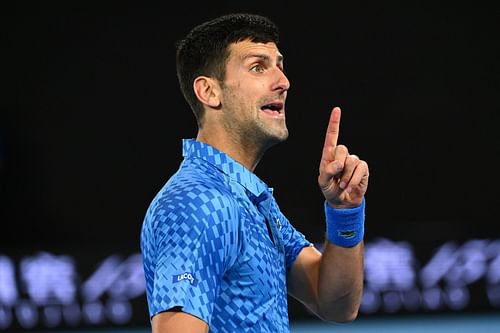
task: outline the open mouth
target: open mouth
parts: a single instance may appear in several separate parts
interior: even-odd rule
[[[263,111],[269,114],[277,116],[284,115],[284,109],[283,111],[284,105],[284,103],[280,102],[274,102],[262,106],[261,109]]]

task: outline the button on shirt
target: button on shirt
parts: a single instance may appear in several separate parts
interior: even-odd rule
[[[194,315],[207,323],[211,332],[289,332],[286,275],[299,253],[304,247],[313,245],[302,234],[294,228],[280,210],[270,188],[253,173],[224,153],[207,144],[190,139],[183,139],[183,160],[178,170],[156,195],[146,213],[141,232],[141,249],[143,257],[147,296],[150,317],[175,307],[181,307],[184,312]]]

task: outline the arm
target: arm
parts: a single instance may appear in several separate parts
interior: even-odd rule
[[[148,215],[141,232],[141,249],[143,256],[148,306],[153,333],[188,332],[207,332],[212,315],[223,273],[237,258],[239,243],[227,241],[231,239],[237,239],[239,212],[233,199],[218,189],[200,184],[196,186],[199,194],[216,201],[219,206],[214,210],[197,209],[196,205],[190,203],[188,196],[190,189],[186,187],[175,192],[175,200],[168,196],[171,207],[157,210],[155,214]],[[172,211],[181,211],[182,208],[182,217],[173,219]]]
[[[311,311],[324,320],[339,322],[347,322],[355,319],[361,302],[363,283],[363,241],[349,247],[335,245],[331,240],[326,240],[323,255],[313,247],[303,249],[298,256],[289,273],[288,280],[289,293],[307,306]],[[368,165],[356,156],[349,154],[346,147],[337,144],[340,120],[340,109],[335,107],[332,111],[326,135],[319,172],[318,182],[329,208],[349,209],[361,206],[368,184]]]
[[[198,318],[192,315],[183,312],[179,310],[163,312],[157,315],[152,318],[152,333],[168,333],[173,332],[196,333],[208,333],[208,326],[205,322]]]
[[[356,318],[361,300],[361,296],[363,284],[363,247],[362,243],[352,248],[346,248],[334,245],[327,241],[322,255],[315,247],[304,248],[300,253],[290,271],[288,278],[288,288],[289,294],[303,303],[315,314],[320,318],[326,321],[343,322],[349,322]]]

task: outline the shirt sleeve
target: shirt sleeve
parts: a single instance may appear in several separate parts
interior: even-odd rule
[[[283,240],[284,246],[285,256],[286,272],[288,273],[300,252],[305,247],[314,245],[309,241],[308,241],[304,235],[294,227],[286,217],[278,210],[279,218],[281,226],[281,232]]]
[[[214,303],[220,284],[222,276],[226,269],[232,265],[238,256],[238,210],[234,200],[216,190],[205,188],[190,192],[160,203],[150,217],[151,234],[154,238],[154,248],[148,260],[150,264],[145,263],[145,273],[150,275],[148,304],[151,317],[159,313],[175,307],[181,307],[184,312],[191,314],[210,324]],[[148,276],[145,283],[148,284]]]

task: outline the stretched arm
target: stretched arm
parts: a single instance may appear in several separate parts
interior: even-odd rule
[[[362,241],[353,246],[341,246],[334,244],[328,236],[322,254],[314,248],[306,248],[301,251],[289,273],[288,280],[288,289],[290,294],[302,302],[313,312],[321,318],[328,321],[343,322],[351,321],[356,318],[361,301],[363,284],[363,245]],[[330,208],[341,209],[354,209],[362,204],[367,189],[369,172],[367,163],[361,160],[355,155],[350,155],[346,147],[342,145],[337,145],[340,123],[340,108],[334,108],[331,114],[320,164],[318,182],[327,204]]]

